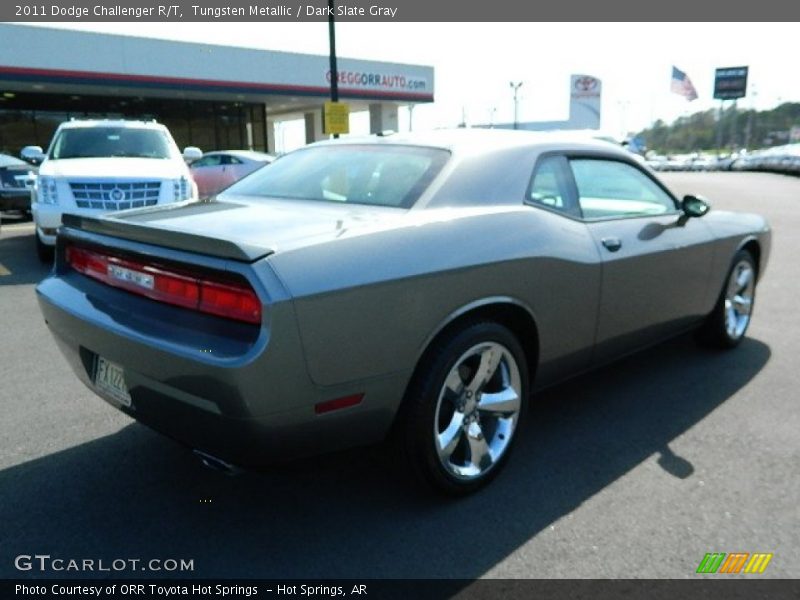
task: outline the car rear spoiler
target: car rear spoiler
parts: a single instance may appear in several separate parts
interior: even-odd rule
[[[250,263],[274,253],[275,249],[271,247],[251,244],[236,243],[232,241],[169,229],[162,226],[155,227],[151,225],[123,220],[110,215],[105,215],[101,218],[81,216],[67,213],[63,215],[62,222],[65,227],[108,236],[215,257]]]

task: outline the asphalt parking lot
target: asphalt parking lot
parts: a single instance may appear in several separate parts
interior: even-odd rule
[[[755,315],[747,340],[732,353],[700,350],[687,335],[540,395],[507,470],[488,488],[466,500],[443,500],[408,489],[379,448],[321,459],[293,467],[231,477],[203,468],[187,451],[116,412],[77,382],[52,342],[37,308],[33,287],[47,272],[36,258],[31,224],[4,222],[0,238],[0,407],[0,578],[41,575],[16,571],[13,558],[21,554],[46,554],[67,559],[194,559],[193,577],[334,578],[690,578],[706,552],[767,552],[775,554],[763,577],[800,578],[800,405],[800,310],[800,178],[748,173],[673,173],[662,177],[677,193],[704,193],[715,207],[765,213],[774,227],[772,259],[758,292]]]

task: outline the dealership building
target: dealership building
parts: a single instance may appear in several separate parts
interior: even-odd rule
[[[167,126],[180,147],[191,145],[207,150],[241,148],[275,152],[275,125],[282,121],[304,119],[306,143],[325,138],[323,133],[324,103],[330,98],[330,74],[328,56],[291,53],[75,31],[14,24],[0,24],[0,152],[15,154],[25,145],[47,146],[58,123],[74,118],[122,118],[155,119]],[[347,103],[351,112],[368,111],[371,133],[398,129],[398,107],[434,101],[434,76],[433,67],[338,58],[340,101]]]

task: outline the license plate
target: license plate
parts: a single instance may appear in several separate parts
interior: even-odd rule
[[[95,377],[95,386],[101,391],[112,397],[124,406],[129,407],[132,405],[131,397],[125,382],[124,371],[122,367],[103,358],[98,355]]]

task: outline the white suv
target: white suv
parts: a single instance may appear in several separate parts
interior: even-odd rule
[[[36,227],[36,243],[39,256],[43,261],[51,261],[57,228],[61,225],[63,212],[90,216],[105,212],[152,206],[197,198],[197,188],[192,179],[186,162],[203,156],[199,148],[187,147],[182,157],[167,128],[155,122],[116,120],[73,120],[59,125],[46,155],[38,145],[23,148],[22,157],[32,162],[41,162],[32,194],[31,207]]]

